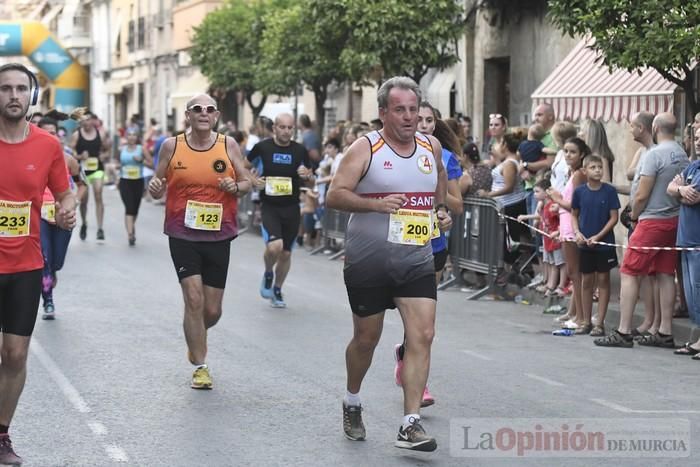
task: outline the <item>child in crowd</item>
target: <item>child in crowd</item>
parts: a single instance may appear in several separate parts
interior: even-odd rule
[[[543,292],[546,297],[563,297],[567,294],[564,289],[568,278],[563,272],[564,259],[559,239],[559,207],[547,194],[544,206],[542,210],[542,230],[546,232],[551,237],[543,236],[544,242],[544,262],[547,272],[548,282],[543,286],[545,290],[538,288],[537,290]],[[539,188],[545,192],[550,189],[551,185],[550,181],[545,179],[537,183],[535,188]]]
[[[533,194],[536,205],[534,213],[525,215],[520,215],[516,218],[521,222],[532,221],[532,226],[541,230],[542,228],[543,211],[547,196],[546,190],[549,186],[548,182],[545,188],[538,182],[534,187]],[[543,269],[542,283],[546,283],[549,281],[548,268]],[[543,259],[542,250],[538,249],[539,256],[538,259],[540,264],[543,264]],[[540,286],[538,282],[533,281],[528,287]]]
[[[565,156],[569,169],[569,178],[562,193],[554,188],[550,189],[549,193],[553,201],[558,204],[560,221],[559,230],[559,239],[561,243],[567,271],[572,283],[572,297],[567,314],[557,318],[565,328],[576,330],[584,321],[582,312],[581,295],[581,277],[579,263],[579,251],[575,238],[571,216],[571,202],[575,189],[586,183],[586,176],[582,166],[583,159],[591,153],[590,149],[582,139],[576,137],[568,139],[564,146]]]
[[[615,244],[613,228],[618,223],[618,212],[620,205],[616,190],[612,185],[602,182],[603,174],[603,159],[596,155],[589,155],[584,159],[583,166],[588,182],[575,189],[571,203],[572,225],[580,251],[581,293],[583,320],[580,327],[576,330],[576,334],[590,334],[594,336],[604,336],[604,322],[610,296],[610,271],[618,265],[615,246],[597,245],[596,242]],[[597,322],[593,328],[591,319],[593,296],[596,285],[596,275],[599,294]]]

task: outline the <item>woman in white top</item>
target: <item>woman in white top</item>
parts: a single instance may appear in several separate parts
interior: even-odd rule
[[[527,214],[526,197],[523,182],[519,175],[520,169],[520,163],[517,151],[519,145],[526,135],[520,130],[505,135],[501,144],[493,148],[493,157],[499,164],[491,171],[493,180],[490,191],[479,190],[476,195],[493,198],[501,204],[505,215],[516,218],[520,215]],[[507,220],[508,234],[512,242],[519,242],[525,234],[527,227],[515,221]],[[517,250],[508,248],[507,238],[504,253],[504,261],[508,264],[513,264],[520,254]]]
[[[551,173],[550,180],[552,188],[559,192],[563,192],[569,177],[569,167],[565,159],[564,145],[567,140],[576,136],[576,128],[572,122],[559,121],[555,123],[551,131],[554,140],[558,148],[554,163],[551,168]]]

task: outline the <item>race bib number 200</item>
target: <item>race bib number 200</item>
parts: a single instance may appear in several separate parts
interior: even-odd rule
[[[188,200],[186,208],[184,223],[186,227],[197,230],[216,231],[220,231],[222,222],[223,206],[219,203],[205,203]]]
[[[389,222],[388,241],[394,243],[422,246],[429,242],[433,233],[433,220],[432,211],[426,210],[399,209],[397,212],[390,215]]]
[[[29,236],[30,232],[31,201],[21,202],[13,202],[0,200],[0,237],[16,237]]]

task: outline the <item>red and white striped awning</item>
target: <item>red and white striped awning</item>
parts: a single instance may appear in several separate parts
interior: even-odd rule
[[[600,64],[599,55],[588,46],[594,42],[591,38],[580,42],[535,91],[531,96],[534,106],[547,102],[553,105],[557,119],[575,121],[585,118],[620,121],[628,118],[636,112],[644,110],[656,114],[662,112],[672,111],[674,93],[677,85],[666,80],[656,70],[650,69],[630,73],[625,70],[616,70],[610,73],[608,67]]]

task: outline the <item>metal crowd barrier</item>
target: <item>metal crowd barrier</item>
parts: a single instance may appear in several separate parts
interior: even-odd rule
[[[453,220],[453,226],[450,232],[448,247],[453,266],[453,278],[441,284],[439,288],[444,289],[461,280],[461,270],[467,270],[487,275],[487,285],[467,298],[471,300],[480,298],[493,288],[499,268],[503,266],[504,219],[498,215],[502,212],[502,208],[498,202],[490,198],[469,196],[464,198],[464,213]]]
[[[333,209],[325,208],[321,221],[322,228],[321,233],[322,242],[320,246],[310,252],[312,256],[331,247],[331,240],[344,241],[348,222],[349,221],[350,213],[339,211]],[[337,252],[328,258],[333,260],[343,255],[345,250],[342,248]]]
[[[254,206],[250,192],[243,197],[238,198],[237,213],[238,231],[239,235],[245,233],[252,225],[254,213]]]

